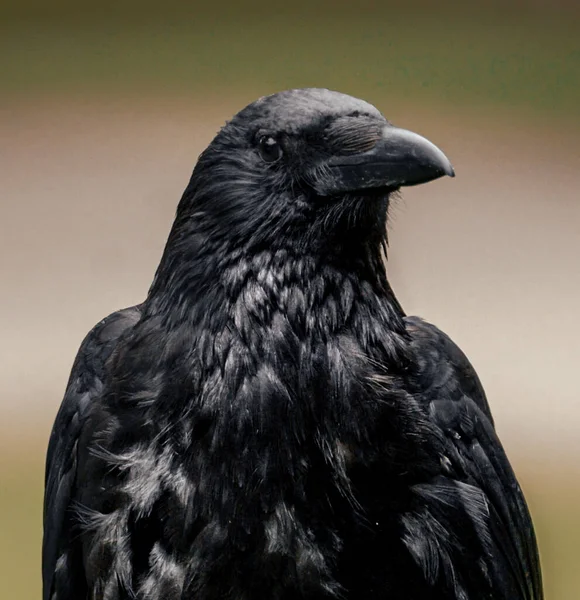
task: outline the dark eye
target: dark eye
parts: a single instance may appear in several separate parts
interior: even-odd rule
[[[282,154],[282,149],[278,141],[273,136],[261,136],[258,141],[258,146],[261,158],[266,162],[271,163],[275,162],[281,158]]]

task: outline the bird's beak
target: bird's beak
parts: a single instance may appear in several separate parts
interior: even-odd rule
[[[449,160],[441,150],[426,138],[410,131],[389,126],[385,126],[380,137],[372,149],[359,153],[333,157],[324,164],[323,174],[313,186],[320,195],[329,196],[345,193],[379,188],[396,189],[402,186],[410,186],[428,182],[446,175],[454,177],[455,173]]]

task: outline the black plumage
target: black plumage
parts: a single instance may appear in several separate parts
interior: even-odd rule
[[[393,600],[540,600],[543,596],[534,532],[524,498],[496,434],[484,391],[468,359],[443,332],[416,317],[406,317],[388,282],[384,264],[387,213],[392,193],[402,186],[425,182],[454,172],[444,154],[424,138],[390,125],[372,105],[326,89],[291,90],[255,101],[226,124],[200,158],[181,201],[157,274],[144,304],[112,314],[97,325],[82,342],[48,448],[44,515],[43,580],[45,600],[190,600],[388,599]]]

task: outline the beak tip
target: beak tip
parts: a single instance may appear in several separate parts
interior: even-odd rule
[[[456,175],[455,171],[452,165],[450,164],[449,164],[446,170],[446,175],[447,175],[452,178],[454,178]]]

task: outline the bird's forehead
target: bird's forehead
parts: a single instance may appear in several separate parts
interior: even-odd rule
[[[379,110],[369,103],[345,94],[325,89],[312,88],[290,90],[263,97],[254,102],[238,113],[237,118],[251,121],[257,127],[273,128],[289,132],[295,132],[329,118],[355,114],[366,115],[379,118],[384,118]]]

